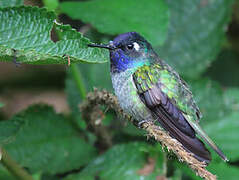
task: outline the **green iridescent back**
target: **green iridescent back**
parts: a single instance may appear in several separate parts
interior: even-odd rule
[[[140,93],[144,92],[151,88],[158,83],[160,83],[160,87],[162,92],[167,95],[171,102],[183,112],[183,113],[188,115],[192,117],[191,121],[192,120],[199,121],[200,117],[201,119],[201,114],[198,107],[193,99],[192,94],[187,85],[179,76],[173,69],[163,62],[160,61],[159,63],[155,63],[151,65],[145,65],[139,68],[134,74],[135,82],[139,83],[137,84],[136,85]]]

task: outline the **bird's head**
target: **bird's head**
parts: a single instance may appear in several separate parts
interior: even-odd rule
[[[106,48],[110,51],[111,69],[111,71],[116,73],[119,72],[126,71],[124,70],[136,68],[142,66],[146,64],[150,64],[150,61],[153,60],[150,56],[153,52],[152,46],[145,40],[142,36],[135,32],[129,32],[127,33],[121,34],[117,36],[114,40],[109,42],[109,44],[105,45],[90,44],[89,46],[92,47]]]

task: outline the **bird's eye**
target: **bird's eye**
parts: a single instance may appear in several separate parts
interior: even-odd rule
[[[128,50],[132,50],[134,47],[134,45],[132,44],[128,44],[127,47]]]

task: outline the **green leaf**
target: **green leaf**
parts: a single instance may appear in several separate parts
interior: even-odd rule
[[[49,9],[47,10],[56,10],[59,4],[59,1],[57,0],[43,0],[44,5]]]
[[[230,165],[227,163],[221,161],[220,163],[216,162],[210,163],[207,169],[209,171],[218,177],[219,180],[225,180],[223,179],[230,180],[237,180],[238,178],[239,168],[234,166]],[[195,174],[192,170],[183,164],[178,162],[174,162],[174,165],[176,169],[180,169],[183,173],[184,174],[190,177],[191,178],[185,178],[187,177],[183,176],[185,180],[186,179],[200,180],[203,178],[201,178]]]
[[[1,121],[0,124],[0,145],[2,145],[13,142],[14,140],[15,142],[15,137],[18,132],[25,122],[21,119],[16,117],[16,118],[10,121]]]
[[[192,169],[191,169],[183,163],[178,161],[173,161],[172,164],[173,162],[174,169],[180,170],[182,172],[184,179],[188,179],[193,180],[191,179],[196,180],[201,180],[201,178],[194,173]],[[187,177],[189,176],[190,178]],[[185,176],[186,174],[186,178]],[[181,179],[183,179],[182,177]]]
[[[90,63],[102,63],[108,61],[108,51],[100,48],[88,48],[87,44],[91,43],[90,40],[84,37],[78,32],[69,26],[56,23],[56,16],[53,12],[49,12],[45,9],[41,9],[36,7],[13,7],[11,8],[6,8],[0,9],[0,32],[1,30],[0,39],[0,60],[9,61],[16,57],[18,62],[32,64],[66,64],[68,60],[67,56],[70,57],[71,62],[77,62],[82,61]],[[61,40],[54,43],[49,35],[55,31],[56,33]]]
[[[192,87],[192,91],[195,99],[203,115],[203,119],[199,122],[204,125],[213,121],[217,122],[220,118],[224,117],[226,109],[223,99],[223,94],[222,89],[218,83],[214,81],[207,79],[201,79],[194,81],[190,81],[189,83]]]
[[[168,25],[169,13],[168,8],[166,4],[163,0],[151,0],[150,2],[147,0],[139,0],[141,1],[133,0],[94,0],[95,1],[79,2],[67,2],[61,3],[60,7],[62,12],[65,13],[74,19],[81,19],[83,22],[92,24],[93,26],[97,28],[100,32],[114,35],[131,31],[136,31],[140,33],[154,45],[159,45],[163,43],[166,38]]]
[[[236,87],[234,86],[239,86],[239,82],[237,78],[233,78],[235,77],[239,77],[239,73],[238,68],[239,64],[238,59],[239,59],[239,55],[237,51],[230,49],[223,49],[217,57],[216,59],[207,70],[206,75],[210,77],[212,79],[217,81],[223,86],[227,86],[227,87],[231,86]]]
[[[224,101],[226,106],[230,111],[235,112],[237,111],[238,113],[239,109],[239,89],[237,88],[228,88],[224,93]]]
[[[76,129],[69,120],[63,118],[63,116],[55,113],[52,108],[37,105],[31,107],[27,110],[13,117],[9,122],[20,121],[24,121],[16,134],[15,139],[11,143],[4,145],[5,148],[16,161],[21,165],[30,169],[31,172],[44,172],[52,174],[59,173],[63,173],[75,169],[79,168],[95,157],[96,153],[95,148],[86,143],[80,136]]]
[[[138,171],[143,168],[146,162],[146,153],[149,149],[153,147],[144,143],[129,143],[127,144],[116,145],[90,163],[81,173],[75,175],[71,175],[65,179],[69,180],[88,179],[90,180],[95,178],[93,177],[99,177],[100,179],[115,180],[115,179],[120,180],[130,180],[134,179],[151,180],[155,180],[158,175],[162,174],[162,168],[157,168],[150,174],[146,176],[139,175]],[[162,167],[162,160],[160,164]]]
[[[57,175],[54,175],[44,174],[42,175],[40,180],[59,180],[59,176],[58,178]]]
[[[0,167],[0,179],[3,180],[15,180],[17,179],[6,170],[8,169],[5,169],[1,164]]]
[[[4,104],[0,102],[0,107],[1,109],[4,105]]]
[[[198,80],[192,83],[192,90],[195,96],[195,98],[198,103],[200,109],[203,114],[203,117],[200,123],[205,131],[226,154],[230,160],[238,160],[239,156],[237,152],[237,148],[239,148],[239,143],[238,139],[239,133],[238,134],[239,125],[238,121],[239,113],[238,115],[239,105],[239,89],[235,88],[231,88],[227,89],[224,93],[219,85],[215,82],[210,80],[205,79],[203,80]],[[218,155],[214,157],[219,158]]]
[[[0,3],[0,9],[1,7],[5,7],[16,6],[23,5],[23,0],[1,0]]]
[[[222,162],[220,163],[211,163],[213,164],[209,165],[208,170],[213,173],[216,174],[219,180],[225,180],[223,179],[230,180],[236,180],[238,179],[239,169],[239,168],[228,164],[229,163]]]
[[[239,114],[238,112],[234,112],[234,113],[228,115],[218,121],[212,122],[204,126],[205,131],[207,132],[210,137],[214,140],[223,151],[229,159],[230,161],[234,161],[239,160],[239,156],[238,151],[239,147],[239,143],[238,139],[239,133],[238,128],[239,130],[239,124],[238,117],[239,119]],[[218,155],[217,158],[219,158]]]
[[[171,14],[170,19],[168,39],[167,39],[165,44],[159,49],[159,55],[175,68],[183,75],[191,78],[195,78],[199,76],[210,64],[215,58],[218,53],[225,38],[225,33],[226,29],[231,13],[231,6],[234,0],[219,0],[205,1],[199,0],[187,1],[189,0],[173,1],[167,0]]]
[[[220,86],[216,82],[209,80],[206,79],[202,80],[198,80],[195,82],[191,83],[193,88],[192,89],[201,111],[203,113],[203,117],[200,123],[205,131],[223,151],[227,155],[230,160],[238,160],[239,156],[237,152],[237,148],[239,148],[239,143],[238,138],[239,134],[238,131],[239,127],[239,123],[238,119],[239,115],[238,111],[239,109],[239,100],[238,96],[239,94],[239,90],[235,88],[231,88],[224,92],[224,95]],[[215,155],[215,157],[219,159],[219,157]],[[215,153],[212,154],[217,155]]]
[[[182,180],[182,171],[180,169],[176,169],[173,175],[173,176],[170,177],[170,180]]]

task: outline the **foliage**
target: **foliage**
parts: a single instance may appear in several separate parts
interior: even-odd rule
[[[60,64],[65,64],[68,59],[64,56],[69,56],[74,63],[74,61],[97,62],[103,62],[107,61],[106,54],[101,51],[103,49],[87,48],[87,44],[91,43],[88,39],[82,36],[81,33],[77,32],[69,26],[57,23],[55,14],[53,12],[49,12],[45,9],[40,9],[36,7],[16,7],[0,9],[0,21],[2,22],[0,26],[1,35],[0,42],[0,51],[2,59],[10,61],[12,56],[16,56],[19,63],[40,64],[51,64],[55,63]],[[56,42],[52,42],[50,35],[53,31],[59,35],[60,40]]]
[[[179,1],[173,1],[167,0],[168,4],[171,11],[171,16],[168,35],[168,38],[163,46],[159,50],[160,56],[167,60],[170,64],[178,70],[185,76],[192,78],[198,77],[201,73],[205,71],[206,69],[215,58],[219,51],[225,38],[226,26],[229,20],[230,16],[231,7],[233,0],[221,0],[213,1],[201,0],[189,1],[185,0]]]
[[[162,0],[152,0],[149,4],[147,0],[143,0],[139,1],[135,0],[128,1],[128,0],[115,1],[107,0],[95,0],[97,1],[79,2],[66,2],[62,3],[60,7],[63,12],[67,14],[74,19],[81,19],[85,22],[91,24],[99,30],[100,32],[115,35],[123,32],[136,31],[140,33],[150,40],[154,45],[158,45],[162,44],[166,37],[168,24],[168,16],[169,16],[167,4]]]
[[[239,173],[238,161],[239,135],[239,94],[238,79],[228,75],[238,75],[237,69],[239,64],[239,48],[229,40],[229,36],[233,36],[234,40],[239,42],[239,34],[230,34],[229,26],[239,25],[238,15],[231,12],[239,5],[232,0],[196,0],[192,1],[184,0],[179,1],[163,0],[142,1],[110,0],[73,1],[43,0],[44,7],[40,8],[36,6],[23,6],[23,0],[11,0],[9,1],[0,1],[0,62],[7,62],[16,61],[17,63],[39,65],[68,64],[70,60],[71,65],[67,70],[64,82],[64,90],[70,110],[66,113],[56,113],[54,109],[48,105],[32,105],[8,118],[4,112],[11,108],[2,96],[4,89],[0,87],[0,144],[18,164],[25,168],[36,179],[64,179],[69,180],[86,179],[143,179],[148,180],[167,177],[173,179],[200,179],[185,164],[179,163],[172,154],[165,155],[160,145],[152,140],[148,141],[143,132],[131,125],[125,125],[123,120],[111,111],[107,111],[107,107],[102,107],[102,116],[99,112],[103,126],[111,137],[113,146],[109,147],[103,147],[100,137],[81,116],[79,106],[86,97],[86,93],[92,91],[94,87],[113,91],[110,78],[108,53],[105,49],[93,48],[88,48],[88,44],[92,42],[104,43],[112,39],[115,35],[129,31],[137,31],[146,37],[152,44],[159,55],[163,59],[178,71],[188,83],[203,114],[200,124],[207,133],[221,148],[230,159],[230,163],[225,163],[212,151],[213,160],[207,168],[221,179],[236,180]],[[0,179],[12,180],[12,175],[4,166],[0,166]],[[20,77],[12,87],[18,87],[23,82]],[[39,73],[37,81],[41,79],[43,74]],[[50,76],[46,81],[53,82]],[[53,88],[43,86],[42,89]],[[150,167],[148,171],[144,169]]]
[[[137,171],[142,168],[146,162],[147,149],[151,149],[151,146],[144,143],[130,143],[124,144],[116,145],[108,151],[102,155],[98,157],[87,166],[81,173],[67,177],[66,180],[83,179],[86,177],[93,180],[96,175],[103,179],[110,179],[129,180],[134,178],[139,179],[155,179],[157,175],[163,174],[161,170],[161,173],[159,169],[163,167],[158,167],[157,171],[156,171],[148,176],[143,176]],[[121,154],[115,162],[114,158],[119,154]],[[162,164],[162,159],[161,157],[157,163]],[[162,155],[159,151],[158,153]]]
[[[71,122],[60,115],[55,114],[52,108],[41,105],[36,105],[29,108],[25,111],[15,116],[7,122],[11,122],[15,129],[16,123],[18,127],[10,136],[14,136],[14,138],[8,143],[4,145],[5,149],[15,157],[18,162],[25,167],[28,167],[33,172],[48,172],[52,174],[66,172],[81,166],[91,160],[96,154],[96,149],[86,142],[77,130],[71,123]],[[1,131],[7,126],[2,122],[0,127]],[[41,158],[39,160],[39,154]]]
[[[23,0],[10,0],[8,1],[0,1],[0,7],[8,7],[20,5],[23,5]]]

